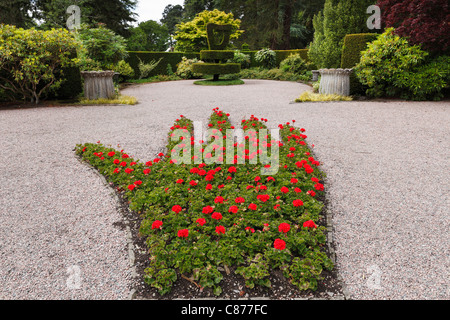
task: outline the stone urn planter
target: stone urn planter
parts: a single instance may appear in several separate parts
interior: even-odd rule
[[[113,79],[115,72],[113,71],[82,71],[81,75],[84,79],[84,92],[85,98],[89,100],[104,99],[112,99],[115,95],[115,91]]]
[[[352,69],[320,69],[319,71],[321,76],[321,80],[319,90],[319,94],[334,94],[344,96],[350,96],[350,74],[352,73]]]
[[[319,70],[312,70],[312,80],[313,82],[317,82],[319,78],[320,73]]]

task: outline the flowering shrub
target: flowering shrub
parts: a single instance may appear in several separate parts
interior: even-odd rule
[[[245,279],[246,286],[252,288],[258,285],[270,287],[270,272],[277,269],[301,290],[317,289],[323,268],[331,270],[334,266],[325,253],[326,227],[319,225],[323,204],[319,198],[323,196],[324,188],[321,182],[324,175],[319,169],[320,163],[311,155],[303,130],[293,126],[295,122],[280,124],[280,141],[274,140],[270,134],[258,140],[256,134],[266,127],[267,119],[253,117],[242,120],[241,126],[245,131],[244,143],[235,142],[231,145],[224,143],[219,147],[218,139],[226,139],[225,133],[227,129],[234,129],[228,119],[229,114],[214,108],[208,126],[214,139],[205,147],[206,142],[182,139],[172,139],[177,129],[193,134],[193,122],[181,115],[170,129],[166,155],[161,153],[153,160],[143,163],[134,160],[124,152],[96,143],[77,145],[76,154],[96,168],[125,196],[131,209],[142,216],[140,234],[146,237],[150,260],[143,279],[162,294],[168,293],[180,274],[191,279],[204,288],[211,288],[216,296],[222,293],[220,283],[224,275],[218,270],[233,270]],[[269,165],[251,161],[261,155],[263,148],[276,143],[279,147],[278,159],[279,171],[272,175],[263,175],[261,169],[267,169]],[[187,149],[192,157],[193,164],[177,163],[172,155]],[[224,161],[226,148],[234,148],[235,156],[230,164]],[[188,148],[197,144],[202,148],[203,160],[193,150]],[[251,151],[256,144],[257,152]],[[206,160],[217,159],[211,163]]]

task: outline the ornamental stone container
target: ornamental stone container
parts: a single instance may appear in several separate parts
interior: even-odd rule
[[[319,70],[312,70],[312,81],[314,82],[318,81],[319,75],[320,74]]]
[[[115,91],[113,79],[115,72],[113,71],[84,71],[80,73],[84,80],[84,92],[85,98],[89,100],[104,99],[112,99],[115,95]]]
[[[319,94],[335,94],[343,96],[350,96],[350,74],[352,73],[352,69],[344,69],[338,68],[340,69],[320,69],[319,71],[321,76],[321,80],[319,90]]]

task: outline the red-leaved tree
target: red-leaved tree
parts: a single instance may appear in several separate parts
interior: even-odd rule
[[[422,44],[423,48],[431,52],[440,53],[448,53],[450,41],[450,27],[449,0],[379,0],[377,4],[381,8],[382,22],[385,27],[395,27],[395,33],[401,36],[408,37],[411,44]]]

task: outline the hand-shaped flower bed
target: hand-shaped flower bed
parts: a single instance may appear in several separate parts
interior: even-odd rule
[[[278,269],[295,285],[301,290],[316,290],[323,268],[330,270],[334,267],[323,249],[326,240],[325,227],[318,225],[323,204],[317,198],[323,194],[323,186],[320,182],[324,175],[317,167],[321,164],[312,157],[305,141],[304,129],[299,129],[288,123],[279,125],[281,141],[272,140],[271,134],[261,138],[258,134],[261,129],[266,129],[267,119],[260,119],[253,116],[241,122],[242,128],[248,130],[244,142],[232,144],[236,155],[232,164],[223,164],[223,160],[208,164],[206,158],[224,159],[228,145],[224,142],[221,148],[213,147],[200,153],[187,149],[188,145],[196,145],[193,138],[189,141],[171,141],[174,131],[178,129],[193,133],[193,122],[182,115],[170,130],[167,150],[171,153],[179,152],[180,148],[190,152],[192,164],[179,164],[168,155],[159,154],[154,160],[143,163],[135,161],[122,151],[117,151],[99,143],[77,145],[76,154],[93,166],[120,190],[124,192],[132,210],[142,214],[140,233],[146,237],[150,258],[149,266],[144,277],[146,283],[158,289],[161,294],[168,293],[180,274],[195,280],[202,288],[211,287],[217,296],[222,292],[220,285],[223,275],[217,267],[234,268],[236,273],[244,278],[247,287],[252,288],[257,285],[270,287],[269,275],[272,270]],[[271,165],[248,163],[260,154],[260,146],[269,146],[274,143],[279,145],[279,169],[275,175],[262,175],[260,170]],[[227,129],[234,129],[228,120],[228,115],[214,108],[208,127],[221,139],[226,139],[225,133]],[[249,152],[255,144],[259,147],[256,152]]]

